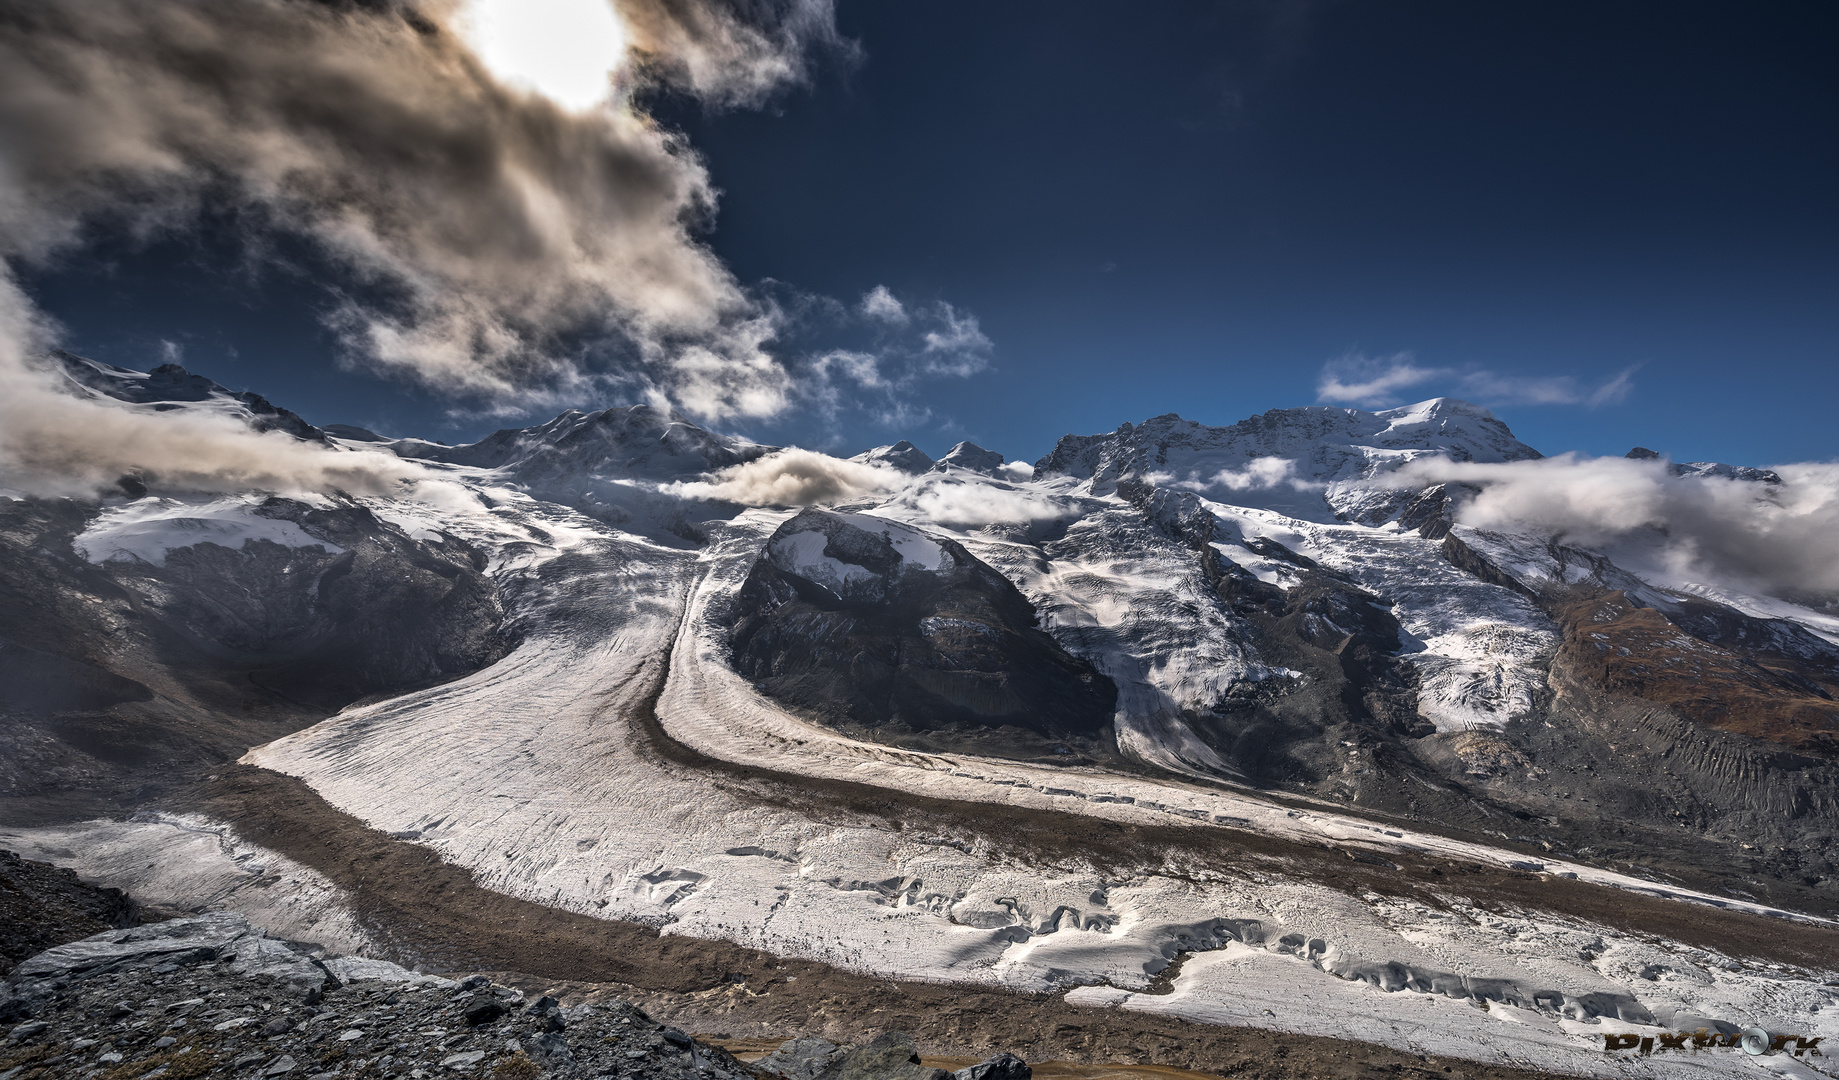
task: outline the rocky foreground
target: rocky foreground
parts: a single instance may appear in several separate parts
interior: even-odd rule
[[[0,1019],[8,1030],[0,1049],[0,1080],[184,1080],[201,1077],[306,1078],[489,1077],[493,1080],[688,1080],[1029,1080],[1029,1066],[1007,1054],[955,1074],[922,1066],[911,1038],[892,1032],[852,1049],[812,1038],[793,1040],[752,1066],[617,999],[566,1007],[553,996],[535,998],[477,975],[459,982],[409,971],[395,964],[352,957],[320,958],[303,946],[269,937],[238,914],[216,913],[100,933],[46,950],[20,963],[0,985]]]

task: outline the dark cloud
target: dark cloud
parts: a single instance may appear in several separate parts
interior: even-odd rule
[[[253,235],[280,231],[306,238],[349,278],[332,317],[354,360],[410,376],[441,390],[514,408],[579,395],[593,367],[580,361],[593,346],[616,342],[617,375],[634,393],[666,400],[708,418],[774,414],[789,401],[788,373],[766,350],[775,325],[695,234],[712,216],[715,197],[697,154],[621,96],[610,107],[571,112],[536,94],[501,84],[455,31],[463,5],[312,4],[301,0],[70,0],[54,4],[0,1],[0,131],[7,166],[0,176],[0,254],[42,260],[74,247],[94,227],[153,234],[192,227],[202,207],[232,208]],[[648,74],[719,103],[748,103],[804,75],[807,45],[837,42],[829,4],[733,5],[634,0],[620,6],[632,47],[643,60],[622,95]]]

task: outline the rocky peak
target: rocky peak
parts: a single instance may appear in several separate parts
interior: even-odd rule
[[[1688,462],[1684,463],[1668,463],[1668,469],[1675,476],[1713,477],[1768,484],[1781,484],[1783,479],[1772,470],[1714,462]],[[1625,455],[1626,459],[1646,461],[1665,461],[1664,455],[1647,448],[1636,446]]]
[[[1423,456],[1440,456],[1459,461],[1499,462],[1540,458],[1485,408],[1455,399],[1442,398],[1379,412],[1321,406],[1272,410],[1225,427],[1203,425],[1170,413],[1134,425],[1126,424],[1110,435],[1068,436],[1035,465],[1039,476],[1059,474],[1079,478],[1092,495],[1111,495],[1124,477],[1188,489],[1237,505],[1267,508],[1308,520],[1345,520],[1352,502],[1372,501],[1365,492],[1373,479]]]
[[[62,367],[71,389],[80,394],[103,397],[160,411],[190,408],[230,413],[260,432],[279,430],[302,440],[325,441],[324,433],[291,411],[275,406],[259,394],[232,391],[175,363],[162,364],[148,372],[135,371],[57,350],[50,357]]]
[[[738,594],[733,612],[732,657],[735,668],[764,694],[810,717],[849,732],[919,749],[947,749],[1072,764],[1116,760],[1112,723],[1117,689],[1086,661],[1075,658],[1038,627],[1035,609],[1010,581],[955,541],[870,515],[808,509],[779,526]]]
[[[735,436],[717,435],[672,412],[644,404],[589,412],[570,410],[543,424],[520,429],[502,429],[474,443],[448,447],[419,440],[401,440],[393,444],[399,456],[485,468],[506,469],[523,481],[554,480],[593,476],[658,480],[686,479],[757,458],[775,449]]]
[[[934,466],[934,471],[945,471],[952,468],[992,475],[1003,465],[1005,460],[1002,454],[984,449],[976,444],[968,441],[960,441]]]
[[[855,456],[849,460],[866,464],[889,467],[911,475],[917,475],[933,469],[936,462],[906,439],[894,444],[875,448]]]

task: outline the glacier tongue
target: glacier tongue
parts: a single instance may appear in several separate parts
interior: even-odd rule
[[[1499,1023],[1521,1000],[1604,1002],[1649,1022],[1681,1012],[1767,1018],[1818,1034],[1831,1025],[1798,981],[1722,975],[1722,957],[1699,957],[1706,982],[1650,986],[1630,974],[1666,954],[1611,927],[1562,919],[1437,910],[1220,868],[1142,866],[1121,876],[1064,860],[1033,866],[975,836],[897,829],[826,799],[827,784],[1139,823],[1227,824],[1286,838],[1509,865],[1517,854],[1429,834],[1380,829],[1340,813],[1282,808],[1252,794],[1146,777],[905,751],[845,737],[797,719],[762,696],[727,665],[723,608],[788,513],[749,510],[715,531],[702,553],[685,552],[605,530],[546,560],[498,563],[526,641],[497,666],[448,684],[356,709],[250,752],[248,762],[304,778],[333,803],[382,830],[415,835],[494,889],[572,911],[653,922],[672,934],[721,938],[860,970],[1037,990],[1074,988],[1073,1000],[1378,1041],[1426,1052],[1512,1056],[1535,1066],[1594,1075],[1602,1053],[1576,1034],[1628,1028],[1629,1020],[1580,1012],[1581,1022],[1526,1007],[1518,1024]],[[752,769],[740,784],[660,756],[651,742],[660,735],[708,761]],[[1140,993],[1174,955],[1198,949],[1169,998]],[[1648,892],[1650,883],[1555,860],[1543,869]],[[1499,1017],[1443,996],[1452,987],[1491,988]],[[1438,993],[1382,987],[1377,971],[1416,970]],[[983,537],[978,552],[1025,562],[1033,546]],[[1180,604],[1178,581],[1154,586]]]

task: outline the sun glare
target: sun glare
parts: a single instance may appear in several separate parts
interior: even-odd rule
[[[586,110],[606,100],[610,92],[610,73],[620,65],[624,49],[624,33],[610,0],[471,0],[464,13],[462,32],[488,69],[503,82],[542,94],[569,109]]]

